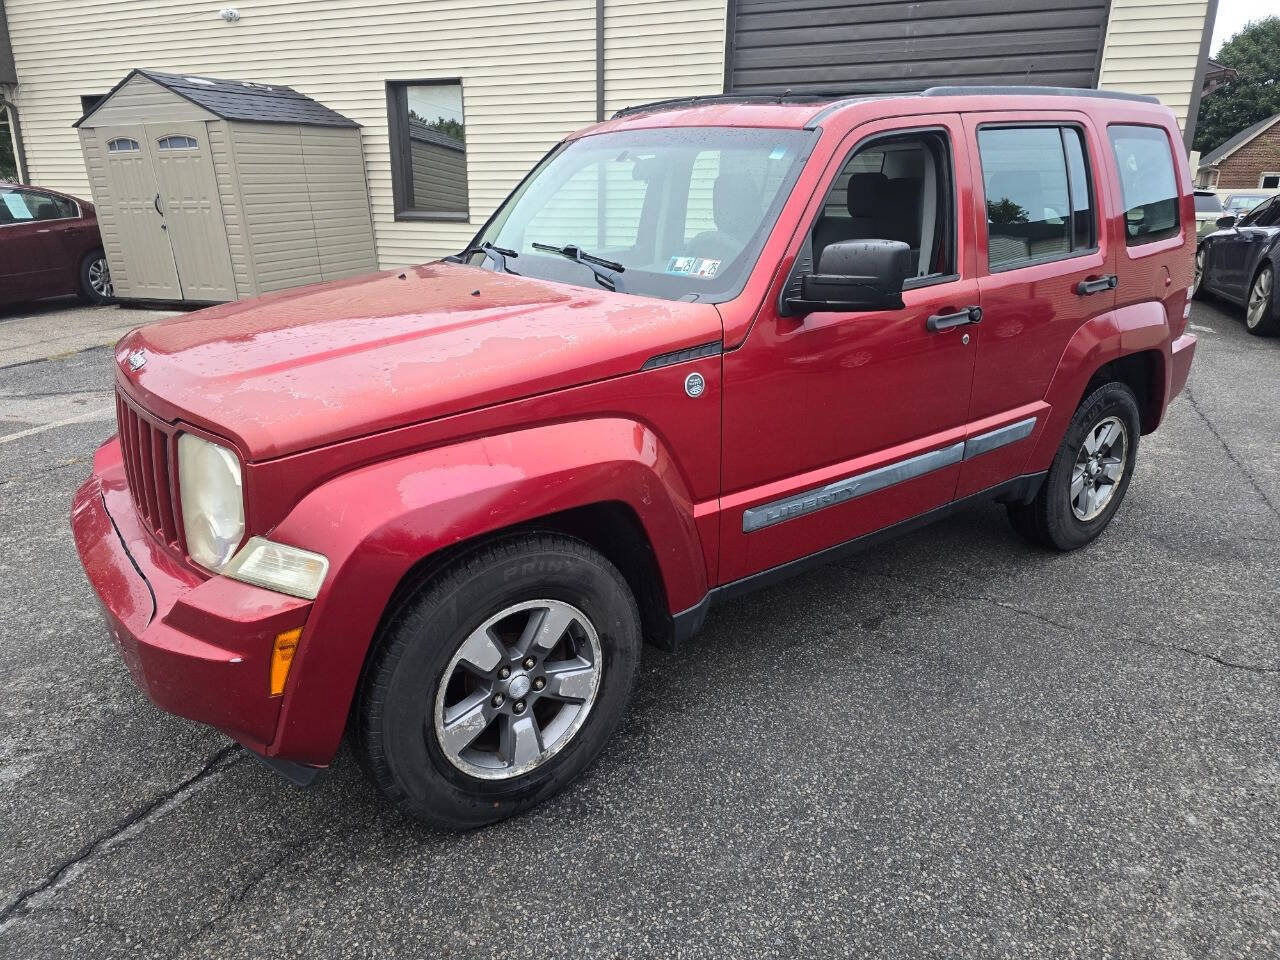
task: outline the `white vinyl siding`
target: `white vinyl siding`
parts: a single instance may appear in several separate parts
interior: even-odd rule
[[[89,187],[74,124],[84,90],[108,90],[134,68],[285,84],[362,124],[362,144],[379,261],[383,267],[400,266],[458,250],[534,163],[564,135],[595,121],[595,0],[498,0],[485,6],[463,0],[262,0],[241,8],[237,24],[220,21],[216,4],[187,0],[5,0],[20,85],[16,90],[32,181],[85,197]],[[606,49],[615,55],[605,74],[608,108],[681,94],[720,92],[723,66],[725,0],[606,0]],[[392,205],[385,82],[436,78],[462,80],[467,133],[470,223],[395,221]]]
[[[623,107],[675,96],[717,94],[723,91],[726,0],[605,0],[605,96],[606,116]]]
[[[1112,0],[1098,87],[1102,89],[1155,95],[1175,113],[1180,126],[1184,128],[1196,76],[1196,70],[1209,0],[1185,0],[1179,3],[1160,0]]]

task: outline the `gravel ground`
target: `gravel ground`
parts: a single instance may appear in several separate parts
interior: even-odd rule
[[[100,348],[4,368],[0,414],[0,956],[17,958],[522,957],[1275,957],[1280,950],[1280,342],[1247,337],[1235,312],[1197,304],[1192,320],[1201,341],[1191,383],[1158,433],[1144,439],[1128,500],[1108,533],[1090,548],[1064,557],[1031,551],[1012,535],[998,506],[982,506],[896,543],[714,611],[704,633],[676,657],[648,649],[630,716],[604,757],[572,788],[526,817],[461,836],[434,833],[393,813],[374,796],[345,752],[315,788],[300,791],[279,780],[216,733],[156,711],[131,684],[102,625],[70,540],[67,505],[110,421],[90,418],[40,430],[108,400],[110,349]]]

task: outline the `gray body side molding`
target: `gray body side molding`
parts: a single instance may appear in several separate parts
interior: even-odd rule
[[[743,514],[742,528],[745,534],[818,511],[903,482],[972,458],[1026,438],[1031,434],[1037,421],[1032,417],[976,436],[960,442],[862,473],[842,478],[818,488],[746,509]]]

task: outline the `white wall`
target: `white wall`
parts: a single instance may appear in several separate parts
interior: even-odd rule
[[[595,0],[379,0],[246,0],[237,4],[242,20],[227,24],[216,16],[221,3],[185,0],[5,0],[20,85],[16,88],[30,175],[33,182],[87,197],[88,186],[78,139],[71,125],[80,115],[80,95],[105,93],[134,66],[289,85],[364,125],[363,145],[381,266],[397,266],[456,251],[528,169],[560,137],[595,120]],[[725,0],[606,0],[606,102],[610,108],[686,93],[719,93],[722,84]],[[394,222],[384,82],[391,79],[462,78],[466,115],[471,223]]]
[[[1209,4],[1207,0],[1112,0],[1099,83],[1100,89],[1155,95],[1174,112],[1183,130],[1194,85],[1203,31]]]

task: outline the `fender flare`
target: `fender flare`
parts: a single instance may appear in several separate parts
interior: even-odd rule
[[[1156,300],[1123,307],[1095,317],[1080,326],[1067,343],[1044,396],[1051,408],[1026,464],[1025,472],[1037,472],[1049,469],[1070,423],[1090,381],[1103,366],[1122,357],[1143,352],[1155,352],[1160,356],[1151,402],[1154,409],[1153,430],[1158,425],[1168,404],[1167,373],[1172,335],[1164,305]]]
[[[420,561],[448,547],[568,509],[603,503],[621,503],[633,511],[652,545],[672,612],[692,605],[707,592],[706,571],[688,486],[656,433],[634,419],[602,418],[540,426],[430,449],[349,471],[311,491],[270,534],[272,539],[325,554],[331,565],[295,654],[270,755],[315,765],[327,765],[338,748],[358,679],[384,610],[403,577]]]

